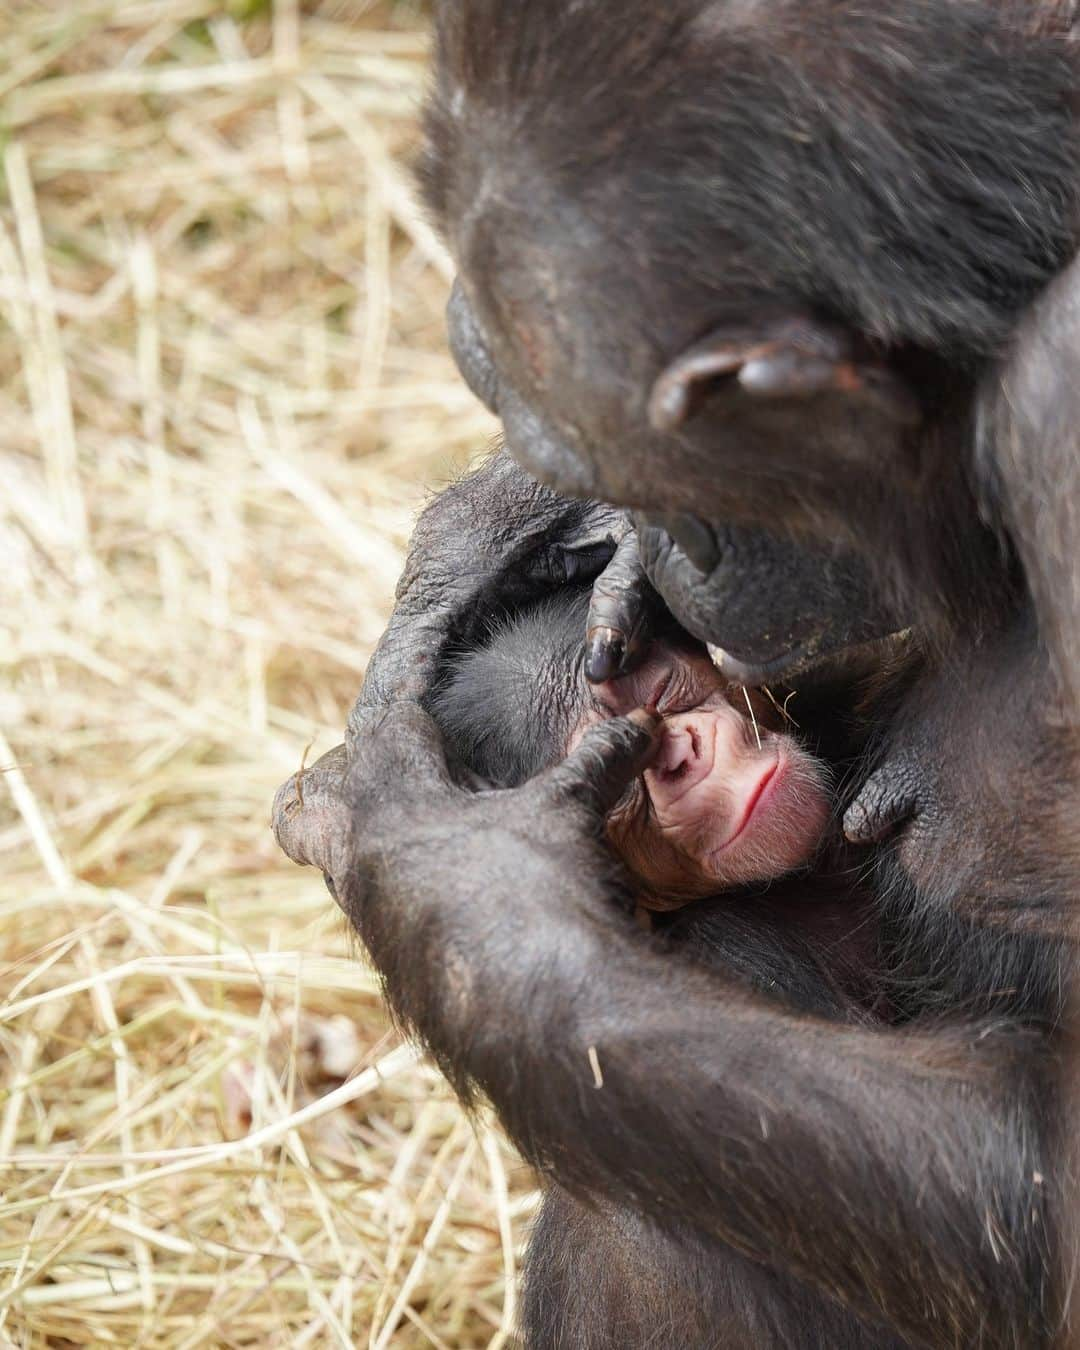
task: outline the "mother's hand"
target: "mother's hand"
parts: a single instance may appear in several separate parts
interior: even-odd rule
[[[388,996],[400,1021],[417,1029],[462,1088],[463,1046],[479,1033],[473,1018],[507,1001],[510,983],[526,986],[546,964],[546,948],[578,945],[584,960],[583,930],[612,919],[610,897],[618,895],[616,864],[602,841],[604,817],[653,754],[658,719],[643,711],[596,725],[566,760],[517,790],[471,793],[451,778],[437,727],[416,702],[399,702],[357,716],[349,756],[341,746],[278,790],[272,823],[280,845],[294,860],[319,867],[385,979]],[[498,992],[480,990],[491,982]]]
[[[410,547],[389,625],[370,664],[364,687],[349,723],[349,737],[357,735],[366,711],[398,699],[423,699],[438,674],[443,654],[452,646],[466,646],[476,641],[492,618],[507,607],[522,604],[570,582],[591,580],[604,569],[628,527],[624,514],[602,503],[565,498],[533,480],[501,451],[438,495],[420,516]]]
[[[568,758],[518,789],[476,792],[459,786],[451,775],[437,726],[417,702],[401,701],[361,714],[355,723],[353,747],[337,746],[310,768],[291,777],[275,796],[272,824],[280,846],[297,863],[316,866],[326,874],[337,897],[365,939],[380,895],[411,891],[417,905],[449,910],[461,895],[473,908],[502,912],[515,906],[523,883],[519,874],[500,875],[502,865],[531,850],[544,855],[575,891],[595,861],[608,876],[614,867],[610,853],[600,846],[605,816],[653,754],[659,717],[645,710],[602,722],[590,730]],[[550,908],[550,896],[544,896],[541,907]]]
[[[478,640],[493,615],[572,581],[590,581],[607,566],[629,527],[625,515],[600,503],[566,499],[536,483],[501,452],[441,493],[422,514],[413,537],[389,626],[370,662],[364,686],[349,719],[346,743],[281,786],[273,807],[273,826],[282,849],[297,862],[319,867],[366,939],[377,940],[378,896],[418,891],[413,917],[429,893],[441,893],[446,908],[454,897],[466,897],[475,909],[501,893],[494,872],[511,868],[515,830],[523,841],[542,839],[548,852],[578,832],[596,855],[595,867],[611,867],[597,841],[599,815],[579,803],[596,802],[605,768],[611,766],[620,792],[619,747],[641,735],[618,727],[582,747],[574,763],[515,794],[471,794],[453,784],[436,730],[421,708],[449,649]],[[517,884],[513,903],[519,903],[523,888]]]

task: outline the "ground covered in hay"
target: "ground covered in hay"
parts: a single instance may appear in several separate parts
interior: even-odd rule
[[[497,1347],[510,1337],[517,1244],[534,1200],[531,1179],[495,1135],[464,1122],[438,1078],[395,1036],[319,879],[284,862],[266,828],[271,791],[284,776],[335,743],[385,615],[411,521],[423,496],[490,439],[492,427],[456,378],[442,344],[448,261],[413,207],[408,170],[428,55],[423,6],[343,0],[5,0],[0,22],[0,1338],[0,1345]]]

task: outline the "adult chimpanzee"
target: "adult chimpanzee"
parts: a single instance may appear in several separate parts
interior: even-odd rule
[[[1059,936],[1079,883],[1080,578],[1072,552],[1080,490],[1074,362],[1080,339],[1080,272],[1063,268],[1076,247],[1076,61],[1063,8],[958,0],[874,4],[690,0],[616,7],[589,0],[450,0],[440,8],[437,88],[429,119],[428,194],[462,270],[450,317],[455,351],[474,388],[500,412],[513,456],[553,487],[537,487],[502,459],[440,499],[421,522],[394,618],[351,723],[348,778],[337,755],[278,798],[278,835],[293,856],[322,865],[381,971],[396,1014],[421,1033],[462,1093],[486,1092],[521,1149],[555,1180],[530,1257],[526,1332],[533,1346],[1035,1346],[1053,1339],[1066,1283],[1058,1267],[1060,1116],[1054,1105],[1057,1018],[1073,959]],[[880,944],[899,996],[890,1026],[799,1011],[711,965],[659,949],[609,902],[619,887],[598,837],[602,815],[653,749],[649,717],[606,721],[558,768],[512,792],[470,793],[452,781],[422,698],[443,651],[487,612],[611,554],[620,520],[551,488],[638,508],[641,557],[652,580],[686,628],[733,654],[746,679],[790,673],[829,649],[916,622],[928,660],[899,693],[849,828],[867,838],[907,821],[880,853]],[[590,668],[605,676],[624,660],[618,633],[599,633]]]

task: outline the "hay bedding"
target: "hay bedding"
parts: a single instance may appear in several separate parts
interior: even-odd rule
[[[0,1058],[0,1345],[497,1347],[513,1323],[512,1271],[533,1182],[494,1135],[468,1126],[436,1076],[397,1040],[318,878],[281,859],[266,828],[271,792],[282,777],[335,742],[385,614],[411,520],[423,494],[490,439],[492,428],[454,375],[442,342],[448,263],[411,205],[407,167],[427,60],[420,5],[279,0],[5,0],[0,18]]]

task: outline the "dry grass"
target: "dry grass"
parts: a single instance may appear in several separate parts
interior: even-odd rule
[[[279,857],[266,827],[271,790],[288,773],[335,742],[384,617],[411,520],[422,494],[488,441],[492,429],[454,375],[442,342],[448,263],[411,205],[407,167],[427,55],[420,5],[320,0],[5,0],[0,18],[0,772],[0,1343],[20,1346],[479,1346],[504,1344],[512,1318],[512,1269],[532,1183],[498,1140],[464,1122],[438,1079],[397,1041],[319,880]]]

